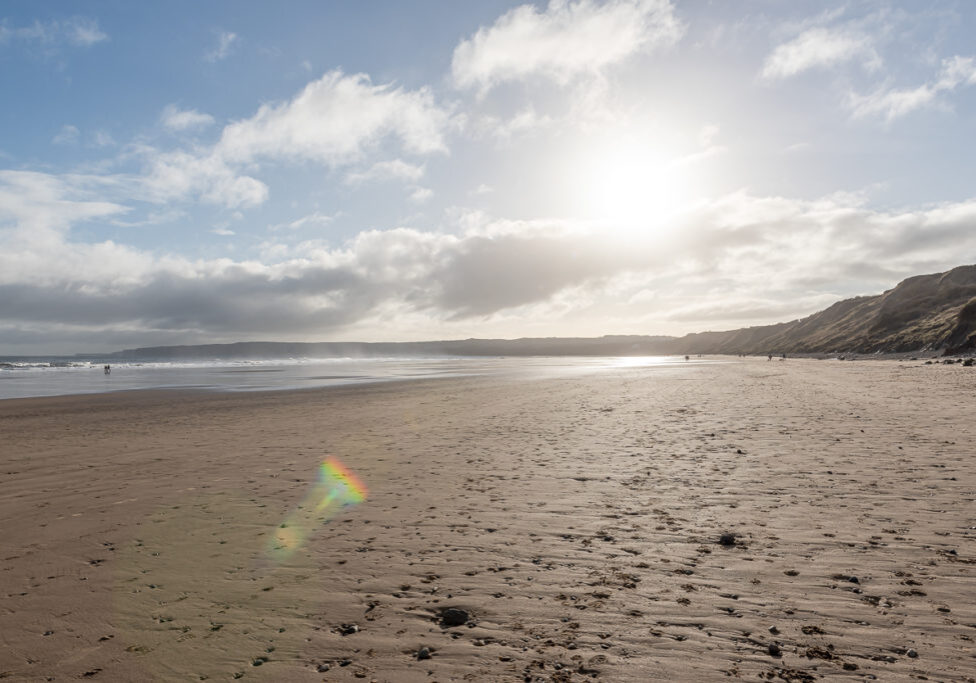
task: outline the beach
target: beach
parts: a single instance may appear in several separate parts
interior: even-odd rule
[[[457,377],[273,392],[140,391],[0,401],[0,518],[4,527],[0,565],[0,677],[12,680],[509,681],[917,680],[972,681],[976,665],[976,426],[972,413],[976,369],[908,361],[772,360],[764,359],[619,369],[554,377]],[[362,503],[326,508],[328,520],[296,526],[326,456],[334,456],[369,489]],[[275,542],[284,527],[298,533],[292,548]]]

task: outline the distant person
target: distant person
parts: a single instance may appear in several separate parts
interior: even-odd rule
[[[770,361],[771,361],[772,357],[772,354],[769,354],[767,360]]]
[[[107,375],[111,374],[111,369],[110,365],[105,365],[104,368],[104,374]]]

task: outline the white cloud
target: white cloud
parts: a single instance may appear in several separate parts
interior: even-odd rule
[[[788,78],[812,69],[832,67],[847,62],[858,60],[866,69],[877,69],[881,64],[881,60],[874,47],[874,42],[870,35],[854,30],[839,28],[814,27],[804,31],[791,41],[778,45],[766,59],[760,76],[767,80]]]
[[[187,150],[163,151],[145,145],[132,147],[145,161],[144,175],[138,181],[147,200],[160,202],[191,198],[232,208],[255,206],[264,202],[270,193],[268,187],[255,177],[265,160],[284,162],[313,162],[333,167],[359,162],[376,149],[397,143],[409,154],[427,154],[447,151],[445,134],[452,121],[448,112],[437,105],[428,89],[410,91],[388,85],[373,85],[365,74],[347,76],[336,70],[309,84],[290,101],[262,105],[252,117],[225,125],[218,142],[211,147],[197,146]],[[380,163],[350,176],[351,183],[392,177],[415,182],[423,175],[423,167],[398,159]],[[207,122],[208,115],[193,111],[181,111],[172,105],[163,111],[162,122],[180,126]]]
[[[890,121],[920,109],[939,104],[939,94],[952,92],[958,88],[976,84],[976,60],[972,57],[955,56],[942,61],[940,73],[931,81],[914,88],[905,89],[883,88],[864,96],[852,93],[848,99],[854,117],[881,116]]]
[[[346,177],[347,183],[356,185],[371,181],[403,180],[416,182],[423,177],[425,170],[423,166],[408,163],[398,159],[378,162],[365,171],[349,173]]]
[[[409,91],[390,85],[373,85],[366,74],[345,75],[340,71],[331,71],[318,80],[310,83],[292,100],[277,105],[265,104],[251,118],[233,123],[224,128],[217,150],[221,157],[233,162],[246,163],[261,158],[315,161],[330,166],[358,161],[367,149],[375,147],[385,138],[396,138],[408,153],[421,154],[447,151],[444,134],[450,120],[448,112],[439,107],[428,89]]]
[[[217,32],[217,44],[213,49],[205,54],[204,59],[209,62],[215,62],[220,61],[229,56],[234,46],[240,42],[239,36],[235,33],[221,30]]]
[[[700,130],[698,136],[698,141],[701,148],[700,151],[678,158],[671,162],[673,167],[688,166],[700,163],[715,156],[726,153],[728,149],[726,146],[714,143],[720,132],[719,127],[713,124],[706,124]]]
[[[470,38],[459,43],[453,54],[452,75],[459,88],[478,88],[483,94],[500,83],[542,77],[563,85],[581,75],[596,75],[638,53],[672,46],[682,37],[684,30],[669,0],[614,0],[601,4],[588,0],[551,0],[547,8],[541,11],[533,5],[523,5],[510,10],[489,27],[482,27]]]
[[[66,236],[73,226],[92,220],[107,219],[124,214],[128,209],[121,205],[97,199],[92,193],[78,187],[69,179],[38,172],[1,170],[0,175],[0,240],[5,246],[0,252],[0,284],[36,284],[46,286],[68,277],[88,278],[112,269],[111,265],[86,263],[88,256],[83,248],[74,252],[66,244]],[[126,267],[119,263],[118,277],[125,277]]]
[[[60,130],[52,139],[51,142],[58,145],[75,143],[79,140],[80,132],[79,130],[75,125],[65,124]]]
[[[277,224],[269,226],[269,231],[290,230],[296,230],[312,226],[324,226],[334,221],[336,216],[322,213],[317,211],[290,222]]]
[[[163,126],[172,131],[182,131],[210,126],[214,123],[214,119],[211,115],[199,112],[193,109],[183,110],[173,104],[169,104],[163,110],[160,117],[160,120]]]
[[[224,226],[217,226],[212,229],[211,232],[218,235],[223,236],[235,236],[236,232]]]
[[[121,205],[96,199],[93,194],[82,189],[68,179],[44,173],[28,171],[0,170],[0,227],[8,228],[12,225],[32,231],[45,232],[52,230],[62,230],[77,222],[124,213],[127,209]]]
[[[83,17],[75,17],[67,20],[42,22],[38,20],[27,26],[11,28],[5,25],[0,25],[0,45],[15,40],[41,45],[50,50],[54,50],[61,45],[69,45],[79,47],[89,47],[98,43],[108,40],[108,35],[101,31],[97,23],[94,19]]]
[[[491,116],[485,117],[478,122],[478,127],[486,131],[491,135],[502,141],[507,141],[514,137],[536,130],[552,126],[555,122],[553,118],[547,115],[539,115],[531,105],[516,113],[511,119],[501,120]]]
[[[150,201],[163,202],[195,196],[205,202],[233,208],[255,206],[264,202],[268,196],[268,188],[264,183],[252,177],[238,174],[218,154],[196,154],[184,151],[162,152],[152,149],[142,151],[147,156],[148,166],[146,173],[140,180]]]
[[[100,30],[96,21],[91,19],[83,18],[76,18],[65,23],[64,29],[68,39],[72,44],[80,46],[87,47],[103,41],[108,40],[108,35]]]
[[[410,193],[410,200],[416,203],[424,203],[434,196],[434,192],[432,189],[424,187],[417,187]]]
[[[114,138],[107,131],[99,130],[93,134],[91,144],[96,147],[102,147],[113,146],[116,144]]]

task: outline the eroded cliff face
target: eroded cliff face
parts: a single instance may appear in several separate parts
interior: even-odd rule
[[[943,349],[956,353],[976,348],[976,264],[954,268],[947,272],[911,277],[881,295],[858,297],[841,301],[808,317],[788,323],[723,332],[712,332],[689,335],[681,340],[689,350],[698,353],[828,353],[842,351],[865,353],[910,351],[924,349]]]

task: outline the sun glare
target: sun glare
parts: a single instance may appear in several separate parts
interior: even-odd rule
[[[618,149],[595,159],[588,166],[584,195],[587,203],[586,211],[592,219],[606,224],[609,229],[636,235],[657,234],[667,230],[671,218],[690,199],[685,167],[644,153],[639,149]]]

